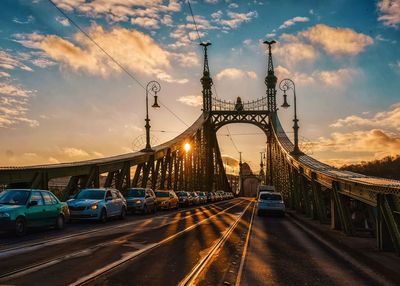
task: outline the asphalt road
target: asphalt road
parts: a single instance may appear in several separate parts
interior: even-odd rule
[[[380,285],[385,284],[385,281],[379,280],[375,280],[370,276],[353,266],[317,240],[306,233],[295,224],[288,218],[270,217],[261,217],[255,216],[252,231],[242,278],[241,285],[251,286],[258,285],[350,285]]]
[[[160,212],[156,215],[130,216],[124,221],[115,220],[104,224],[71,224],[63,233],[52,230],[34,232],[22,239],[0,235],[0,285],[170,285],[236,285],[239,272],[241,285],[380,285],[385,284],[358,270],[351,264],[300,228],[288,218],[254,216],[253,225],[247,245],[249,228],[254,208],[254,202],[248,199],[236,199],[177,211]]]
[[[102,285],[176,285],[185,277],[204,255],[220,238],[223,232],[232,225],[247,206],[251,204],[249,200],[239,199],[227,201],[177,212],[162,213],[157,216],[131,218],[130,221],[117,221],[91,227],[88,234],[79,225],[77,229],[71,226],[71,238],[69,230],[57,235],[50,235],[50,241],[40,244],[39,232],[27,237],[20,244],[13,239],[4,244],[0,252],[0,284],[29,285],[65,285],[83,282]],[[106,274],[97,278],[98,274],[107,270]],[[97,279],[91,280],[92,276]]]

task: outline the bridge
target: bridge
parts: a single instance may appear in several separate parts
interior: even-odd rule
[[[276,190],[282,194],[287,208],[343,233],[349,238],[358,236],[363,230],[355,224],[352,217],[354,206],[366,212],[374,234],[377,250],[400,254],[400,181],[368,176],[341,170],[318,161],[298,150],[297,142],[292,143],[282,127],[277,112],[276,97],[278,80],[274,73],[272,50],[272,42],[266,42],[268,49],[266,65],[267,74],[265,78],[266,94],[251,102],[242,102],[240,98],[233,102],[226,101],[213,95],[212,89],[213,83],[208,60],[209,44],[203,44],[204,54],[203,74],[201,79],[203,100],[202,115],[182,133],[173,139],[152,148],[137,152],[99,159],[76,162],[25,167],[0,167],[0,183],[10,188],[21,187],[36,189],[49,189],[49,181],[58,178],[68,178],[69,182],[60,195],[61,199],[66,200],[82,188],[113,187],[122,191],[132,187],[150,187],[154,189],[171,189],[175,191],[192,190],[208,192],[214,190],[232,191],[223,163],[216,135],[219,128],[228,124],[244,123],[255,125],[265,133],[267,150],[266,183],[275,186]],[[187,143],[191,145],[190,151],[182,147]],[[106,177],[103,185],[100,184],[102,175]],[[189,275],[186,282],[194,281]],[[87,280],[74,284],[79,285]]]

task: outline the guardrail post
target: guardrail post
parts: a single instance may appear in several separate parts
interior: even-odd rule
[[[48,179],[47,172],[43,171],[41,171],[36,173],[31,184],[31,189],[39,189],[48,190]]]
[[[339,218],[341,230],[348,235],[352,235],[354,231],[353,230],[350,214],[348,207],[344,202],[339,192],[340,190],[339,183],[337,182],[333,182],[332,185],[332,194],[334,205],[334,207],[332,207],[331,220],[331,226],[334,226],[334,228],[337,228],[337,215]]]
[[[75,193],[75,191],[79,191],[78,184],[80,177],[78,176],[73,176],[71,177],[70,178],[68,184],[65,189],[64,191],[64,195],[63,196],[62,201],[65,201],[69,199],[71,195]]]
[[[316,211],[314,213],[318,214],[317,215],[318,220],[323,224],[327,222],[326,209],[325,203],[323,198],[322,195],[321,185],[316,181],[316,175],[314,172],[312,175],[312,179],[311,183],[313,192],[313,199],[314,207]]]
[[[377,237],[378,249],[385,251],[395,251],[400,256],[400,231],[399,227],[398,218],[396,219],[395,215],[400,215],[400,212],[394,211],[395,207],[395,203],[394,199],[392,195],[378,194],[377,197]]]

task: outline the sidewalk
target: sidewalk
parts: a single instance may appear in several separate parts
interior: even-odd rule
[[[287,210],[287,216],[297,222],[298,222],[314,232],[319,236],[328,242],[349,254],[357,260],[367,265],[381,275],[400,286],[400,257],[394,253],[388,252],[379,252],[376,246],[376,240],[372,238],[366,238],[347,236],[343,233],[337,230],[332,230],[329,225],[321,224],[317,220],[312,220],[303,215],[291,210]]]

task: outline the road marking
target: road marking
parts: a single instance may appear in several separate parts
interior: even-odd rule
[[[133,226],[145,222],[151,222],[158,219],[165,218],[184,212],[194,210],[198,210],[203,212],[207,210],[202,207],[214,206],[219,205],[223,203],[231,202],[231,200],[228,201],[223,201],[202,206],[201,208],[197,207],[194,207],[163,215],[137,220],[130,222],[122,224],[107,227],[99,228],[87,231],[77,233],[61,237],[54,238],[38,242],[30,243],[25,244],[14,247],[7,248],[0,250],[0,258],[4,259],[5,258],[32,251],[45,247],[52,245],[56,245],[75,240],[84,238],[95,234],[117,229],[122,228],[129,226]],[[194,213],[179,219],[184,219],[197,214],[198,213]],[[237,198],[233,200],[237,200]]]
[[[203,256],[199,262],[193,267],[191,272],[177,285],[181,286],[192,285],[196,285],[196,281],[205,268],[214,260],[215,254],[224,244],[234,230],[241,219],[251,204],[251,201],[241,213],[237,213],[237,219],[226,229],[221,237],[217,241],[210,249],[207,254]]]
[[[160,246],[176,238],[206,222],[211,220],[211,219],[224,213],[230,209],[234,207],[243,203],[242,199],[240,202],[221,211],[207,218],[200,221],[195,224],[164,239],[159,242],[150,245],[140,250],[131,253],[122,258],[95,271],[90,274],[85,276],[68,285],[73,286],[84,285],[94,280],[116,268],[130,261],[143,253],[148,252],[159,247]]]
[[[251,234],[252,227],[255,214],[256,204],[257,203],[254,203],[253,208],[253,210],[251,218],[249,225],[248,231],[242,255],[239,268],[238,273],[236,280],[235,286],[240,286],[241,280],[247,253],[248,246]]]

